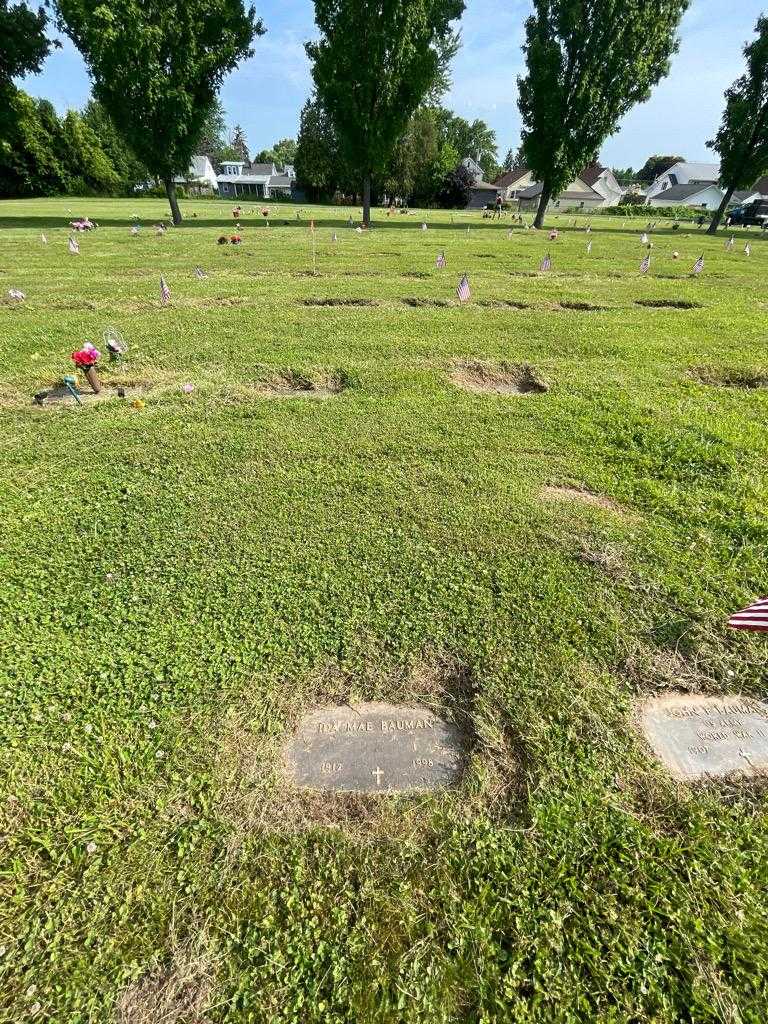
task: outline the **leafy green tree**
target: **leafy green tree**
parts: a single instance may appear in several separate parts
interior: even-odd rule
[[[291,138],[288,138],[277,141],[270,149],[260,151],[254,158],[254,162],[261,163],[266,163],[273,162],[278,165],[294,164],[296,160],[297,148],[297,141]]]
[[[624,169],[620,168],[611,168],[612,172],[618,183],[623,186],[628,186],[638,180],[637,175],[633,168],[631,166]]]
[[[745,46],[746,72],[725,92],[726,104],[721,126],[714,140],[708,143],[721,157],[720,183],[726,192],[707,232],[715,233],[736,189],[748,187],[768,170],[768,17],[761,15],[756,24],[757,37]]]
[[[203,116],[201,129],[196,148],[196,154],[207,156],[215,168],[220,164],[225,146],[226,130],[226,124],[225,113],[220,100],[216,95]]]
[[[21,3],[12,6],[8,6],[8,0],[0,0],[0,88],[7,89],[10,85],[12,79],[31,73],[39,72],[46,57],[52,49],[61,44],[48,39],[45,34],[48,18],[42,7],[36,12]]]
[[[617,130],[620,120],[634,104],[647,98],[651,88],[668,72],[670,56],[677,50],[676,29],[690,0],[533,0],[534,12],[526,21],[524,50],[527,61],[527,74],[518,80],[520,109],[524,126],[522,136],[526,162],[543,186],[534,225],[540,228],[550,199],[565,187],[581,169],[595,159],[602,141]]]
[[[312,61],[312,75],[319,96],[334,125],[344,157],[362,181],[364,225],[370,226],[371,185],[373,177],[384,174],[388,162],[413,113],[436,82],[441,70],[441,51],[451,32],[450,22],[462,16],[465,0],[315,0],[315,18],[320,34],[320,40],[306,45],[307,52]]]
[[[61,125],[61,152],[69,179],[66,190],[73,194],[115,194],[120,188],[120,179],[110,159],[100,146],[98,138],[78,112],[70,110],[65,116]]]
[[[101,0],[58,0],[63,27],[83,55],[94,84],[94,95],[104,106],[136,154],[164,184],[175,225],[182,222],[173,177],[187,172],[207,115],[223,79],[243,57],[251,56],[251,42],[264,30],[252,7],[245,11],[241,0],[113,0],[107,5]]]
[[[439,107],[437,115],[442,138],[453,146],[460,155],[460,159],[469,156],[479,163],[487,180],[492,180],[497,176],[498,166],[497,144],[495,132],[480,118],[470,122],[448,110]]]
[[[230,148],[238,154],[238,159],[247,163],[249,160],[248,148],[245,133],[242,127],[238,123],[233,130]]]
[[[509,148],[502,162],[502,172],[507,172],[525,167],[525,159],[522,145],[516,149]]]
[[[682,162],[686,159],[682,156],[662,155],[654,155],[649,157],[641,169],[637,172],[636,179],[638,182],[649,185],[660,175],[671,168],[675,163]]]
[[[133,193],[137,186],[148,181],[152,176],[148,168],[138,159],[117,129],[104,108],[98,101],[91,99],[82,112],[82,120],[93,133],[101,150],[105,153],[111,163],[119,182],[118,190],[123,193]]]
[[[316,198],[332,194],[339,183],[339,148],[333,123],[315,94],[306,101],[301,113],[295,160],[295,166],[298,184],[305,188]]]

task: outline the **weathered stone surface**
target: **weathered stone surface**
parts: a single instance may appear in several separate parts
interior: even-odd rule
[[[447,787],[457,780],[462,770],[464,753],[461,733],[457,727],[423,708],[376,703],[321,708],[305,716],[285,749],[284,756],[287,772],[296,784],[303,788],[384,794],[393,792],[422,791]]]
[[[684,781],[726,777],[737,773],[743,776],[768,775],[768,703],[737,695],[721,697],[675,694],[651,698],[641,707],[640,717],[642,729],[655,754],[675,778]]]

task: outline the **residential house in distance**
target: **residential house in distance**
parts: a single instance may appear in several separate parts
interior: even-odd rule
[[[508,201],[515,201],[522,190],[529,187],[535,182],[531,171],[525,167],[518,167],[504,173],[493,182],[494,187],[501,195],[503,200]]]
[[[468,171],[472,179],[472,184],[470,188],[466,209],[481,209],[487,206],[493,206],[499,191],[495,185],[483,180],[483,168],[471,157],[465,157],[459,164]]]
[[[626,191],[617,181],[611,169],[604,167],[598,163],[591,163],[580,173],[579,178],[587,185],[603,197],[605,207],[617,206]]]
[[[198,194],[209,191],[214,192],[218,191],[218,185],[216,173],[210,159],[204,155],[194,155],[192,159],[186,176],[178,176],[174,178],[174,183],[185,187],[188,192]]]
[[[577,177],[563,192],[551,198],[546,210],[562,212],[601,209],[606,203],[605,197],[583,181],[581,177]],[[537,182],[518,193],[518,207],[520,212],[527,211],[535,212],[538,208],[542,190],[542,184]]]
[[[655,198],[662,192],[674,187],[684,185],[716,185],[719,179],[720,167],[715,163],[699,163],[680,161],[673,165],[657,177],[647,189],[647,196],[649,201]],[[657,205],[677,205],[672,203],[656,204]]]
[[[725,192],[714,183],[691,183],[680,185],[672,185],[647,198],[646,205],[653,208],[676,206],[686,206],[708,211],[713,211],[719,208]]]
[[[290,198],[295,177],[295,173],[292,167],[280,169],[273,163],[255,163],[249,164],[239,161],[223,161],[221,173],[217,177],[219,193],[222,197],[231,198],[251,197],[256,198]]]

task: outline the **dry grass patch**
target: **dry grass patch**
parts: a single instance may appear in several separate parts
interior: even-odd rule
[[[566,485],[546,485],[541,492],[541,497],[548,500],[565,501],[577,501],[583,504],[619,513],[623,511],[619,505],[611,499],[605,496],[597,494],[585,488]]]
[[[328,398],[339,394],[349,386],[349,381],[346,373],[339,369],[328,371],[316,371],[309,375],[290,368],[267,371],[264,378],[258,381],[255,386],[257,393],[263,396],[289,398],[299,397],[320,398]]]
[[[406,305],[413,308],[431,307],[438,308],[446,308],[451,307],[453,303],[445,299],[436,299],[412,297],[410,298],[403,298],[401,301]]]
[[[313,307],[371,307],[380,305],[377,300],[364,298],[310,298],[299,301],[302,305]]]
[[[607,307],[593,304],[582,301],[562,301],[555,308],[572,311],[589,312],[605,311]]]
[[[528,364],[492,363],[473,360],[456,362],[450,376],[457,386],[472,393],[506,395],[514,396],[546,393],[551,386],[541,376],[536,369]]]
[[[478,300],[476,304],[482,307],[489,308],[507,308],[521,310],[530,308],[529,304],[520,301],[501,299],[485,299],[483,300]]]
[[[213,959],[205,939],[199,938],[176,947],[168,965],[157,967],[122,991],[117,1000],[115,1016],[116,1024],[207,1024],[210,1019],[206,1013],[213,982]]]
[[[688,376],[700,383],[712,386],[746,389],[758,389],[768,387],[768,370],[759,369],[719,368],[703,366],[690,368],[687,372]]]
[[[685,300],[663,299],[643,299],[634,301],[636,305],[648,308],[665,308],[686,310],[703,308],[700,303]]]

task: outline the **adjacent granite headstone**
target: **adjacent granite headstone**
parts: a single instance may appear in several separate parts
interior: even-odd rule
[[[457,727],[423,708],[376,703],[326,707],[306,715],[284,751],[286,770],[296,784],[303,788],[384,794],[393,792],[424,791],[447,787],[457,780],[462,770],[464,753],[461,733]]]
[[[768,775],[768,703],[742,696],[715,697],[675,694],[652,698],[643,705],[640,715],[643,731],[655,754],[676,779],[687,781],[726,777],[736,774],[744,776]]]

